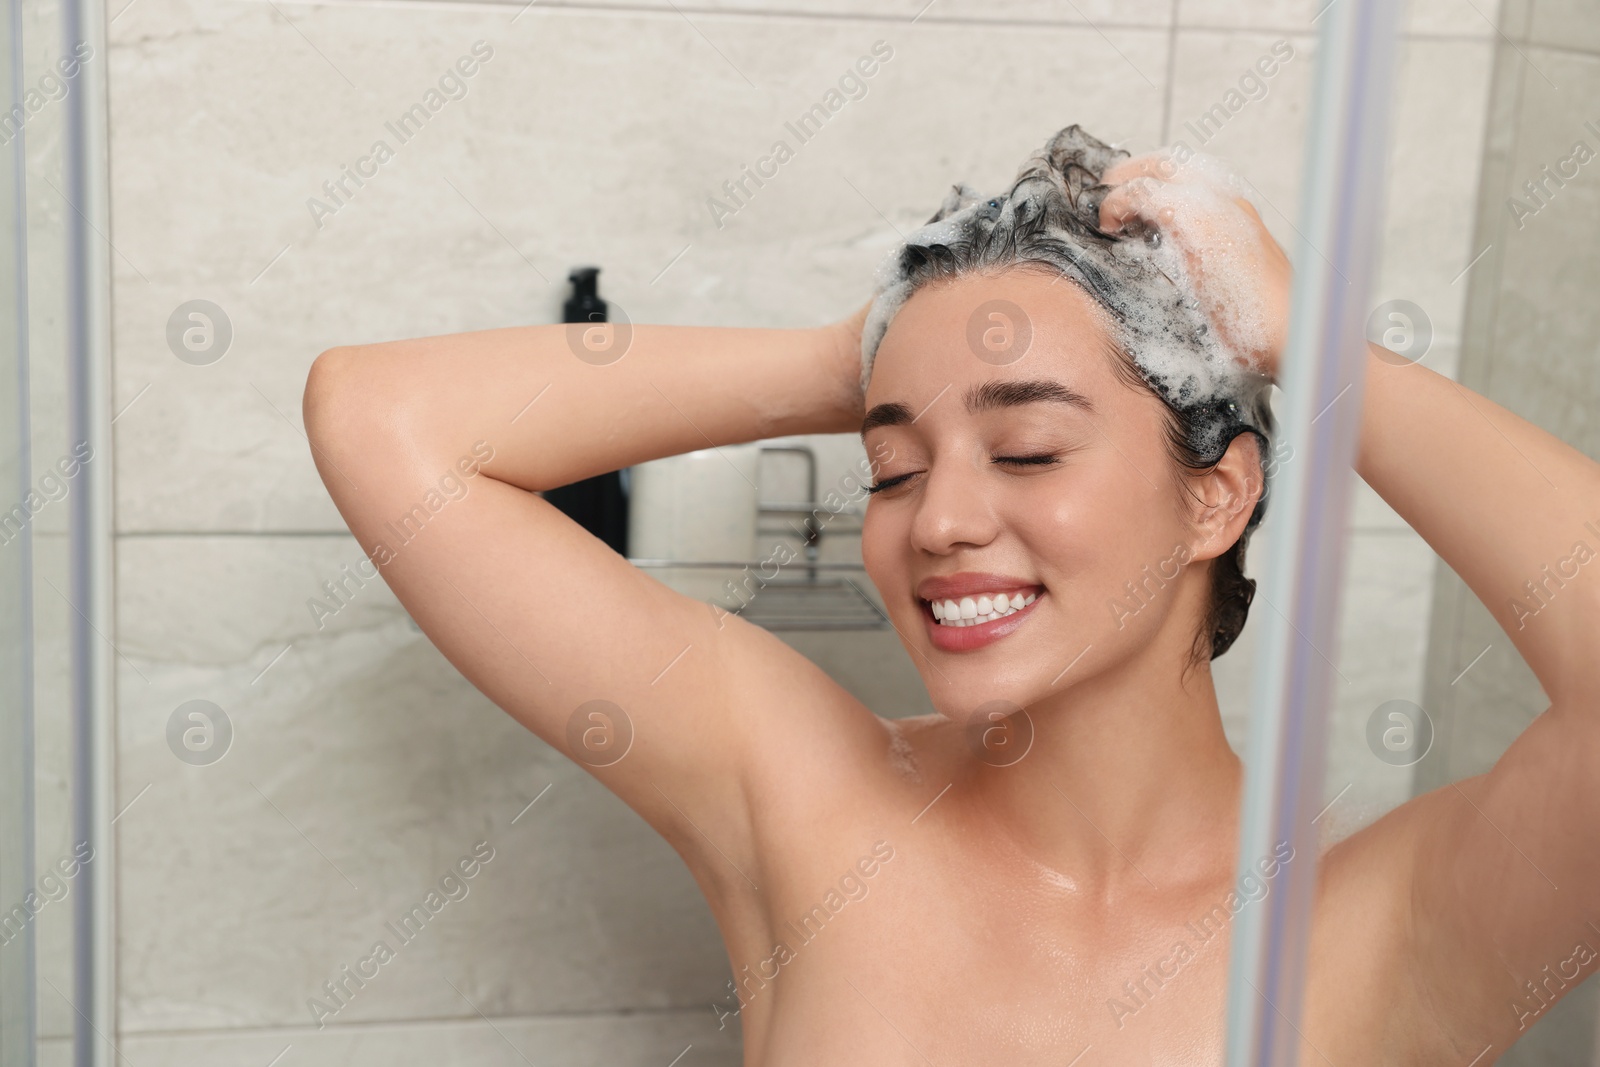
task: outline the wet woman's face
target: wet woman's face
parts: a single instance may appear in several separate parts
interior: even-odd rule
[[[894,317],[879,349],[867,394],[866,448],[882,488],[870,498],[863,529],[863,560],[940,713],[964,722],[995,700],[1025,707],[1156,647],[1189,650],[1202,607],[1204,569],[1184,565],[1205,551],[1165,446],[1162,403],[1122,381],[1113,368],[1100,309],[1075,284],[1037,272],[1016,270],[924,286]],[[961,614],[966,600],[964,626],[935,617]]]

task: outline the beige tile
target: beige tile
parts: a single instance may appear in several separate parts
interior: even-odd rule
[[[1411,0],[1408,4],[1408,30],[1412,33],[1442,34],[1494,38],[1500,17],[1501,0]]]
[[[1065,5],[1042,0],[868,0],[858,3],[845,0],[706,0],[691,7],[679,4],[692,17],[706,10],[783,18],[799,15],[811,18],[878,21],[915,19],[930,23],[964,21],[990,25],[1009,22],[1027,22],[1107,28],[1135,27],[1163,27],[1170,24],[1173,5],[1170,0],[1079,0]],[[669,0],[641,0],[640,6],[672,9]],[[606,0],[576,0],[576,5],[603,8]]]
[[[1600,255],[1592,241],[1577,238],[1600,229],[1600,159],[1587,163],[1561,188],[1552,184],[1542,207],[1526,193],[1523,183],[1540,177],[1543,166],[1558,167],[1580,140],[1593,152],[1600,151],[1600,113],[1588,106],[1600,96],[1600,58],[1528,47],[1528,59],[1560,88],[1555,88],[1530,68],[1523,76],[1519,134],[1509,170],[1512,184],[1499,218],[1501,227],[1492,339],[1492,395],[1500,403],[1591,455],[1600,454],[1600,428],[1593,418],[1595,363],[1600,353],[1600,313],[1592,296],[1600,279]],[[1511,206],[1513,200],[1530,211],[1516,221]]]
[[[1309,32],[1313,29],[1311,21],[1319,7],[1310,0],[1247,0],[1243,2],[1228,2],[1224,0],[1180,0],[1178,11],[1178,26],[1183,27],[1200,26],[1255,30],[1288,30],[1296,32]]]
[[[703,16],[533,9],[512,25],[503,12],[330,6],[283,8],[178,0],[143,0],[115,24],[112,54],[112,206],[115,244],[117,404],[135,402],[117,423],[118,521],[123,530],[338,530],[340,523],[317,478],[299,427],[298,401],[309,361],[329,345],[555,319],[569,266],[600,263],[602,292],[636,320],[800,326],[843,316],[860,304],[894,231],[925,221],[953,180],[999,185],[1057,127],[1076,120],[1108,139],[1154,139],[1164,89],[1165,31],[971,25]],[[817,101],[880,37],[896,48],[893,60],[741,210],[718,230],[706,200],[786,133],[784,123]],[[475,39],[491,42],[496,54],[445,109],[317,230],[306,201],[367,150]],[[208,367],[181,363],[166,346],[166,321],[182,303],[202,297],[221,305],[233,326],[232,348]],[[1001,66],[971,60],[1001,47],[1013,58]],[[171,100],[195,101],[174,118]]]
[[[1314,21],[1327,5],[1327,0],[1180,0],[1178,20],[1180,26],[1206,26],[1242,29],[1270,29],[1294,32],[1310,32],[1316,28]],[[1493,36],[1499,0],[1411,0],[1407,5],[1406,31],[1413,34],[1469,36],[1487,38]]]
[[[1390,299],[1405,299],[1421,307],[1431,321],[1438,353],[1424,358],[1424,365],[1443,372],[1437,357],[1458,346],[1468,283],[1462,272],[1483,248],[1474,231],[1492,58],[1491,43],[1410,40],[1401,51],[1391,129],[1381,259],[1368,306],[1373,308]]]
[[[1376,756],[1367,742],[1367,722],[1380,706],[1393,699],[1422,704],[1435,554],[1422,538],[1410,530],[1353,534],[1350,540],[1335,679],[1335,702],[1328,743],[1325,795],[1330,801],[1347,785],[1351,787],[1329,811],[1323,831],[1341,837],[1410,798],[1413,769],[1391,765]]]
[[[635,1014],[597,1014],[592,1016],[524,1018],[502,1016],[456,1022],[434,1021],[393,1026],[328,1027],[323,1030],[287,1029],[186,1036],[124,1036],[120,1045],[131,1063],[157,1063],[171,1067],[262,1067],[287,1050],[282,1062],[300,1067],[525,1067],[532,1062],[544,1067],[585,1067],[598,1063],[629,1067],[665,1067],[683,1054],[682,1064],[735,1067],[742,1061],[736,1019],[719,1032],[716,1017],[709,1005],[699,1009]]]
[[[1532,0],[1529,27],[1529,38],[1535,43],[1558,48],[1583,50],[1591,53],[1600,52],[1600,8],[1591,0]]]
[[[119,1007],[124,1032],[313,1025],[323,986],[385,939],[396,953],[335,1017],[335,1023],[477,1018],[473,1005],[489,1016],[682,1008],[701,1010],[724,991],[728,964],[708,909],[678,856],[622,802],[475,692],[406,620],[382,586],[366,589],[318,632],[303,602],[356,551],[345,538],[123,538],[118,557],[119,707]],[[234,728],[223,758],[203,767],[180,761],[167,740],[173,711],[193,698],[222,706]],[[385,926],[410,908],[481,840],[496,852],[458,899],[405,944]]]

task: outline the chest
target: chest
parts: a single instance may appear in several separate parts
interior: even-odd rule
[[[1182,889],[1149,887],[1111,900],[1095,900],[1061,878],[1015,865],[998,875],[978,857],[958,857],[902,846],[875,864],[818,866],[774,893],[765,929],[730,948],[750,1064],[774,1067],[817,1062],[1048,1064],[1108,1062],[1192,1067],[1223,1062],[1229,941],[1240,915],[1263,897],[1238,894],[1228,881]],[[1303,1025],[1323,1054],[1370,1055],[1390,1042],[1396,1002],[1380,993],[1389,980],[1380,963],[1373,974],[1373,937],[1385,925],[1374,914],[1368,930],[1350,929],[1348,905],[1335,899],[1319,910]]]
[[[1220,1061],[1230,918],[1225,907],[1208,911],[1189,898],[1096,904],[1047,879],[976,877],[947,862],[903,848],[871,874],[776,899],[768,928],[733,961],[750,1062],[771,1066],[807,1062],[1066,1064],[1088,1048],[1113,1058],[1102,1062],[1195,1064]]]

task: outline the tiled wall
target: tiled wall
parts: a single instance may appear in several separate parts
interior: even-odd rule
[[[1460,380],[1593,457],[1600,457],[1600,426],[1593,414],[1600,402],[1600,313],[1592,296],[1600,284],[1600,256],[1592,236],[1600,230],[1600,188],[1587,166],[1542,202],[1529,196],[1523,185],[1571,155],[1576,141],[1600,149],[1600,3],[1595,0],[1507,0],[1501,20],[1504,36],[1495,49],[1491,108],[1496,117],[1487,138],[1473,244],[1486,252],[1471,274],[1469,311]],[[1418,793],[1488,770],[1517,735],[1551,702],[1500,626],[1452,570],[1440,563],[1437,570],[1424,705],[1436,719],[1436,750],[1416,768]],[[1559,1001],[1500,1062],[1515,1067],[1587,1067],[1600,1061],[1600,984],[1588,981]]]
[[[319,483],[300,425],[299,399],[310,360],[330,345],[556,320],[569,267],[600,264],[602,292],[635,321],[791,326],[837,319],[864,301],[872,268],[897,234],[923,222],[955,179],[998,189],[1028,152],[1068,121],[1138,151],[1177,137],[1280,38],[1296,56],[1205,145],[1251,177],[1271,229],[1292,248],[1313,50],[1312,4],[1286,1],[912,0],[606,4],[113,0],[110,49],[117,511],[119,1048],[133,1064],[651,1064],[737,1064],[737,1036],[715,1024],[728,968],[710,915],[677,857],[619,802],[474,692],[411,626],[382,584],[370,583],[320,620],[307,604],[361,556]],[[1438,334],[1430,365],[1454,366],[1493,53],[1487,0],[1416,0],[1405,45],[1381,293],[1423,305]],[[1411,794],[1410,773],[1375,760],[1362,737],[1367,714],[1386,698],[1419,699],[1433,562],[1428,548],[1364,487],[1354,521],[1328,825],[1348,829]],[[480,840],[496,850],[470,887],[320,1030],[307,1002]],[[720,227],[705,203],[881,38],[895,49],[867,88]],[[812,634],[794,642],[887,714],[919,710],[916,675],[892,635],[875,645]],[[226,758],[206,766],[181,762],[167,741],[174,709],[197,698],[222,707],[234,732]],[[178,360],[166,341],[169,317],[196,298],[215,302],[232,324],[232,346],[208,366]],[[386,128],[480,40],[494,49],[455,98],[403,145]],[[306,202],[382,137],[396,152],[340,209],[317,222]],[[1231,736],[1241,741],[1253,625],[1216,671]],[[828,486],[860,455],[849,438],[815,439]]]

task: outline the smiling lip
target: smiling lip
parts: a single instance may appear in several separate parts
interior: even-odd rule
[[[1020,627],[1047,593],[1039,583],[987,573],[964,572],[946,577],[927,579],[917,587],[916,594],[930,642],[939,650],[953,652],[967,651],[986,646],[1010,634]],[[959,599],[966,595],[1022,591],[1035,595],[1034,601],[1023,608],[990,622],[960,627],[942,625],[933,615],[930,600]]]
[[[1043,587],[1038,583],[1015,577],[983,572],[961,572],[953,575],[926,579],[916,587],[915,595],[925,601],[940,599],[959,599],[964,596],[986,593],[995,594],[1020,590],[1029,593],[1043,591]]]

